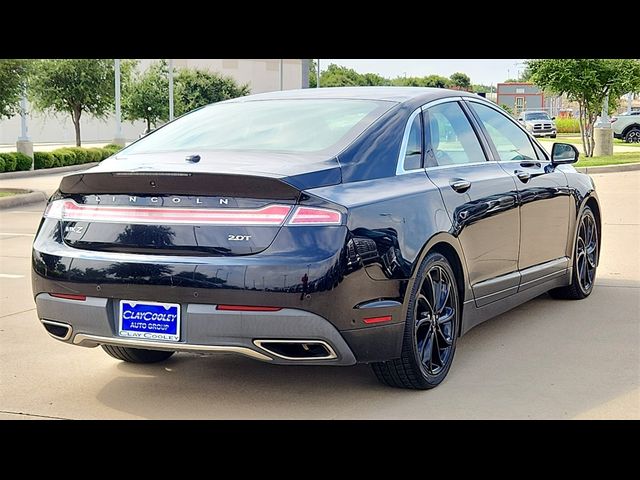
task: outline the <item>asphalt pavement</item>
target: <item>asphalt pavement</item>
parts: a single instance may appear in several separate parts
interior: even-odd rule
[[[640,172],[593,174],[601,199],[604,218],[602,258],[593,295],[582,301],[559,301],[543,295],[472,330],[459,341],[453,368],[444,383],[432,391],[409,391],[393,389],[379,384],[367,366],[341,367],[275,366],[228,354],[204,355],[180,353],[161,365],[129,365],[108,357],[100,348],[90,349],[70,346],[51,339],[37,320],[30,284],[30,247],[45,204],[36,204],[0,212],[0,419],[70,418],[75,419],[180,419],[203,418],[228,419],[377,419],[466,418],[611,418],[640,419]],[[45,176],[31,179],[16,179],[11,186],[53,191],[60,177]]]

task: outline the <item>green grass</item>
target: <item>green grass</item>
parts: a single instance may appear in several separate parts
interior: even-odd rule
[[[557,138],[553,139],[554,138],[544,137],[537,138],[537,140],[544,142],[566,142],[578,144],[582,145],[582,140],[580,136],[576,136],[575,134],[558,134]],[[640,148],[640,143],[625,143],[623,140],[614,138],[613,141],[614,147],[615,145],[622,146],[628,146],[633,147]]]
[[[580,156],[578,162],[573,166],[580,167],[591,167],[598,166],[615,165],[633,163],[640,163],[640,150],[638,153],[632,152],[619,153],[614,155],[609,156],[593,157],[589,158]]]
[[[5,197],[12,196],[16,194],[16,192],[0,191],[0,197]]]

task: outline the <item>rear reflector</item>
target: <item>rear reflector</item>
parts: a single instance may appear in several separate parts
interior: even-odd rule
[[[58,200],[50,204],[45,212],[45,217],[68,221],[108,222],[113,223],[129,223],[147,225],[183,224],[214,225],[254,225],[281,226],[292,208],[286,205],[271,205],[256,209],[219,209],[167,208],[88,205],[80,205],[72,200]]]
[[[386,322],[392,320],[392,316],[390,315],[386,315],[388,316],[384,316],[374,317],[364,318],[363,321],[366,324],[373,324]]]
[[[82,301],[86,301],[86,295],[64,294],[50,293],[49,295],[53,297],[71,300]]]
[[[279,307],[253,306],[231,305],[217,305],[216,308],[217,310],[228,311],[236,311],[259,312],[270,312],[279,311],[283,308]]]
[[[340,212],[333,210],[323,208],[307,207],[298,206],[296,209],[292,217],[288,223],[291,225],[303,225],[312,224],[316,225],[320,224],[329,225],[337,225],[341,224],[342,216]]]

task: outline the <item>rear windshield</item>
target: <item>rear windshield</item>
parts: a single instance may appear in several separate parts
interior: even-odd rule
[[[395,103],[390,102],[348,99],[292,99],[218,103],[202,108],[184,116],[141,139],[125,149],[127,154],[182,150],[197,152],[201,150],[248,150],[294,152],[326,152],[346,146]]]
[[[525,116],[526,120],[548,120],[550,119],[547,113],[543,112],[534,112],[530,113],[526,113]]]

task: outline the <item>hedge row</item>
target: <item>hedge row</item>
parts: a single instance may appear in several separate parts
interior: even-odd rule
[[[113,144],[109,144],[102,148],[65,147],[49,152],[34,152],[35,169],[49,168],[76,165],[87,163],[98,162],[112,155],[121,149],[122,147]]]
[[[34,152],[34,169],[40,169],[82,164],[85,163],[98,162],[110,156],[119,151],[123,147],[113,144],[109,144],[101,148],[92,148],[70,147],[61,148],[50,152]],[[13,152],[9,153],[0,153],[0,172],[24,171],[30,170],[32,162],[29,157],[19,152]]]
[[[558,133],[580,133],[580,128],[578,119],[574,118],[557,118],[555,121]]]
[[[31,158],[19,152],[12,152],[10,153],[0,153],[0,172],[22,171],[31,169]]]

